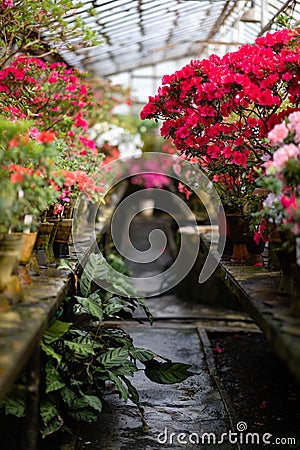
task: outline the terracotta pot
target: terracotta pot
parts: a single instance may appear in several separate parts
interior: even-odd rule
[[[33,250],[37,236],[37,232],[33,232],[29,233],[11,233],[16,236],[21,234],[23,237],[23,242],[20,257],[18,271],[19,278],[22,285],[31,283],[31,278],[27,268],[32,256]]]
[[[23,235],[3,234],[5,235],[0,235],[0,292],[2,292],[16,282],[15,278],[19,282],[17,276],[12,274],[17,271],[20,258],[23,241]],[[12,292],[11,298],[14,299],[14,292]]]
[[[226,218],[229,229],[231,239],[234,244],[244,244],[246,243],[245,234],[249,232],[249,225],[245,218],[242,214],[226,214]]]
[[[8,250],[4,251],[0,250],[0,292],[2,292],[6,289],[9,284],[11,280],[12,275],[15,268],[18,263],[19,259],[17,252]]]
[[[20,263],[21,265],[25,265],[29,263],[32,255],[33,250],[36,240],[37,236],[37,232],[33,232],[29,233],[20,233],[21,234],[23,235],[23,242],[21,250],[20,259]],[[14,234],[18,235],[19,233],[12,233],[14,236]]]
[[[23,233],[12,233],[8,234],[4,234],[0,235],[0,250],[3,251],[7,251],[5,250],[17,252],[19,258],[20,256],[24,238]]]

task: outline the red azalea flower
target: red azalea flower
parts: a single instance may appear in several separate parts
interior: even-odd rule
[[[10,178],[10,182],[14,184],[17,183],[23,183],[24,181],[24,177],[22,173],[18,172],[14,173],[11,173]]]
[[[39,133],[38,133],[37,137],[37,141],[44,144],[53,142],[55,140],[56,136],[57,135],[53,132],[49,131],[43,131]]]

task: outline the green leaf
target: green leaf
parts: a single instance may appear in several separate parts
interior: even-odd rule
[[[58,412],[58,411],[55,405],[52,401],[43,401],[40,406],[40,414],[44,424],[47,425],[53,419],[59,415]]]
[[[47,436],[56,432],[63,426],[64,422],[61,416],[57,416],[48,423],[46,425],[41,431],[42,431],[42,437],[44,438]]]
[[[66,386],[61,389],[60,393],[63,400],[70,408],[73,403],[75,398],[75,393],[70,389]]]
[[[139,304],[144,311],[147,317],[150,324],[151,325],[153,325],[154,319],[154,318],[148,306],[143,299],[139,299]]]
[[[96,279],[106,280],[108,272],[108,267],[106,262],[102,254],[98,254],[92,253],[89,258],[85,266],[82,274],[80,280],[80,290],[83,296],[88,297],[91,291],[93,281],[98,280]]]
[[[119,366],[127,362],[128,358],[128,350],[121,347],[120,348],[110,349],[101,355],[98,359],[101,364],[106,368],[111,368],[117,366]]]
[[[138,370],[136,365],[131,361],[127,361],[123,363],[122,366],[112,368],[115,375],[122,375],[133,376],[137,371]]]
[[[65,259],[61,259],[59,265],[58,264],[57,269],[65,270],[69,270],[70,271],[74,274],[74,269],[70,262]]]
[[[64,341],[64,344],[78,356],[84,356],[93,355],[95,354],[93,346],[89,343],[80,342],[80,343],[68,341]]]
[[[43,336],[43,341],[47,344],[51,343],[55,341],[64,335],[69,329],[72,324],[73,323],[64,322],[57,320],[55,320],[48,328],[45,332]]]
[[[65,387],[65,383],[62,382],[58,372],[57,371],[53,365],[49,363],[47,363],[46,368],[46,394],[50,393],[51,392],[59,390]]]
[[[109,273],[107,277],[107,281],[110,282],[116,292],[121,295],[125,295],[129,297],[133,296],[137,296],[133,286],[130,282],[128,282],[126,278],[120,274],[117,280],[116,281],[116,276],[114,272],[110,273]]]
[[[92,408],[97,411],[101,412],[102,408],[102,403],[99,397],[98,397],[94,395],[83,395],[82,397],[75,399],[74,403],[73,404],[73,408],[78,409],[82,409],[87,407],[88,406]]]
[[[10,414],[20,418],[21,417],[25,417],[26,415],[26,402],[25,398],[17,397],[13,398],[7,397],[6,401],[5,402],[5,412],[7,415]]]
[[[92,316],[98,318],[100,322],[101,321],[103,320],[103,314],[102,307],[95,301],[90,298],[86,298],[78,297],[77,295],[76,299],[82,306],[85,312],[92,315]]]
[[[145,375],[152,381],[156,383],[163,384],[171,384],[178,383],[183,381],[194,374],[187,369],[190,369],[191,365],[183,363],[173,362],[160,362],[156,360],[153,360],[145,362]]]
[[[140,400],[139,395],[137,390],[132,384],[125,376],[123,379],[123,380],[126,384],[128,389],[128,395],[131,401],[137,405],[139,405]]]
[[[124,401],[126,402],[128,399],[128,393],[123,384],[121,379],[113,373],[109,371],[108,370],[109,376],[109,378],[114,382],[116,387]]]
[[[112,317],[118,312],[126,308],[127,304],[125,300],[118,298],[120,297],[112,297],[105,302],[105,306],[103,310],[103,313],[110,317]]]
[[[147,361],[152,359],[157,355],[154,353],[150,350],[143,348],[139,348],[133,347],[130,349],[130,353],[133,357],[134,358],[142,362]]]
[[[75,420],[79,421],[90,422],[94,422],[98,419],[98,415],[92,411],[88,409],[79,410],[81,409],[77,410],[72,410],[71,409],[70,414]]]
[[[60,365],[62,358],[62,356],[55,352],[51,345],[46,345],[42,340],[41,342],[41,348],[45,353],[48,356],[52,357],[57,360],[57,361]]]

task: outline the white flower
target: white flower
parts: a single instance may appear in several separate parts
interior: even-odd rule
[[[118,148],[121,157],[139,157],[142,153],[143,142],[139,133],[133,133],[126,129],[118,126],[114,124],[110,124],[106,122],[98,123],[89,129],[90,136],[95,142],[98,148],[100,148],[106,143],[110,145]]]

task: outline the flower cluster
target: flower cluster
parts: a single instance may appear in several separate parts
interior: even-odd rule
[[[132,184],[144,187],[147,189],[154,188],[162,189],[168,186],[171,182],[170,178],[165,175],[162,170],[160,165],[160,161],[155,160],[151,159],[149,160],[145,159],[143,160],[131,165],[130,170],[133,175],[131,179]],[[165,161],[165,166],[167,163]]]
[[[66,15],[80,5],[77,1],[75,6],[73,0],[47,0],[43,1],[29,0],[0,0],[1,17],[0,54],[0,68],[5,67],[11,58],[21,53],[40,55],[41,59],[50,55],[56,57],[59,50],[66,48],[75,50],[84,43],[86,47],[99,44],[99,40],[96,35],[96,32],[89,27],[84,20],[78,16],[74,21],[66,20]],[[87,6],[86,13],[92,13],[92,5]]]
[[[97,115],[97,110],[102,109],[102,100],[98,93],[96,101],[95,91],[90,88],[85,75],[76,69],[69,68],[63,63],[50,63],[34,57],[21,55],[12,60],[11,64],[0,70],[0,97],[1,115],[4,124],[1,136],[1,145],[10,149],[2,154],[3,180],[7,180],[8,173],[17,183],[26,182],[28,177],[32,177],[32,191],[22,190],[28,199],[26,211],[30,210],[34,216],[43,207],[52,214],[63,215],[65,207],[82,193],[88,201],[98,202],[102,198],[103,179],[94,176],[103,163],[104,154],[89,133],[90,117]],[[47,147],[47,158],[36,159],[34,153],[37,147],[34,143]],[[40,200],[41,185],[52,196],[48,196],[48,204]],[[40,184],[33,179],[38,174],[30,169],[41,168]],[[6,174],[6,165],[13,164]],[[49,147],[55,148],[55,152],[50,152]],[[107,88],[105,95],[110,96]],[[111,111],[106,111],[107,115],[111,115]],[[37,203],[39,207],[33,208]],[[7,189],[2,191],[7,193]]]
[[[94,124],[89,130],[90,137],[94,140],[97,147],[107,155],[103,163],[107,163],[118,157],[138,157],[142,154],[143,142],[139,133],[133,133],[128,130],[113,123],[103,122]]]
[[[1,4],[1,8],[4,9],[9,8],[14,6],[13,0],[2,0]]]
[[[2,109],[2,114],[11,119],[22,118],[34,118],[37,128],[45,130],[51,130],[57,133],[58,138],[62,137],[67,138],[67,145],[72,149],[83,151],[90,150],[95,151],[95,144],[86,133],[88,126],[87,116],[89,110],[96,107],[93,94],[88,85],[84,80],[84,74],[80,73],[77,69],[67,68],[64,63],[48,63],[38,58],[19,55],[9,66],[0,71],[0,102]]]
[[[0,145],[0,205],[2,213],[0,219],[0,232],[7,232],[10,228],[17,229],[22,229],[23,219],[26,213],[37,219],[47,206],[57,199],[57,190],[62,186],[60,178],[56,176],[56,169],[55,160],[60,152],[56,145],[55,134],[50,132],[37,132],[35,128],[30,128],[31,123],[27,121],[11,121],[1,118],[0,125],[1,140]]]
[[[300,111],[291,112],[280,124],[275,125],[273,129],[268,133],[268,139],[275,150],[271,159],[264,164],[266,169],[264,176],[260,180],[260,184],[271,190],[263,204],[263,208],[259,215],[261,220],[257,239],[259,235],[267,235],[268,228],[271,224],[283,226],[286,229],[290,229],[293,234],[300,235]]]
[[[236,51],[227,54],[221,58],[213,54],[207,59],[193,61],[172,75],[165,75],[162,80],[162,85],[155,96],[150,97],[140,114],[142,119],[156,118],[162,120],[161,134],[165,137],[171,137],[180,153],[196,156],[202,168],[210,178],[219,181],[219,185],[225,183],[225,191],[230,190],[230,185],[240,186],[239,197],[244,196],[245,186],[257,176],[254,169],[261,166],[266,158],[272,156],[272,145],[266,139],[268,132],[300,103],[299,81],[300,76],[299,41],[295,45],[295,39],[299,37],[299,30],[283,29],[273,34],[269,33],[257,39],[254,45],[245,44]]]

